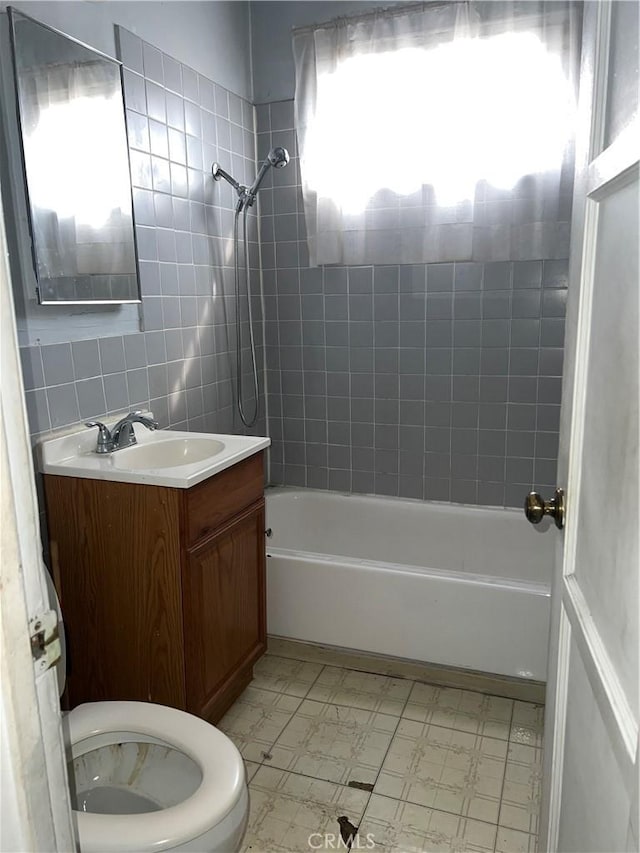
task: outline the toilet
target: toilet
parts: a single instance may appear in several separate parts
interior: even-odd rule
[[[105,701],[80,705],[64,716],[63,727],[71,757],[69,772],[74,825],[80,853],[145,853],[149,851],[190,851],[202,853],[233,853],[239,849],[246,828],[249,806],[247,786],[243,760],[235,745],[219,730],[197,717],[176,709],[145,702]],[[59,603],[48,572],[44,568],[52,606],[57,608],[63,652],[58,668],[60,694],[64,690],[65,670],[64,635]]]

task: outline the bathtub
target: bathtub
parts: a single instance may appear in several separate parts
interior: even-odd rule
[[[521,511],[449,505],[411,500],[353,495],[307,489],[275,488],[267,489],[267,622],[270,635],[495,674],[545,681],[554,537],[528,524]]]

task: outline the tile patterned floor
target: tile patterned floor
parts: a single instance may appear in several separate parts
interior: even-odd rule
[[[251,804],[249,823],[242,853],[304,853],[315,850],[346,850],[349,840],[353,849],[385,853],[537,853],[542,747],[543,707],[471,691],[433,686],[405,679],[366,673],[333,665],[307,662],[267,654],[256,664],[254,680],[218,725],[238,746],[246,762]]]

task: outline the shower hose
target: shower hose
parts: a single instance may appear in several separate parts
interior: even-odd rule
[[[259,407],[259,392],[253,324],[250,276],[249,246],[247,228],[247,215],[249,205],[245,203],[245,198],[240,198],[235,208],[234,227],[234,256],[235,290],[236,303],[235,308],[236,336],[236,387],[238,411],[243,424],[248,428],[253,427],[258,419]],[[239,220],[241,211],[243,215],[243,248],[249,332],[250,354],[255,401],[253,415],[249,419],[245,411],[243,395],[242,362],[241,298],[239,228]]]

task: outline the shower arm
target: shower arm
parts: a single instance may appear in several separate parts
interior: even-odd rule
[[[223,178],[235,189],[242,204],[250,206],[252,205],[256,195],[250,191],[246,186],[242,185],[238,182],[230,175],[217,163],[213,163],[212,168],[212,175],[214,180],[218,181]]]

